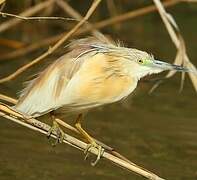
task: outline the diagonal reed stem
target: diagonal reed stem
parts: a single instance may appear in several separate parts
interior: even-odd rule
[[[47,134],[51,127],[48,125],[33,118],[29,117],[27,117],[21,113],[17,112],[7,105],[2,103],[0,103],[0,116],[1,116],[16,123],[36,131],[41,133],[43,134]],[[101,157],[110,161],[116,165],[124,169],[126,169],[132,172],[134,172],[149,179],[156,180],[164,180],[152,172],[151,172],[133,163],[130,163],[115,156],[107,152],[104,152]],[[65,133],[64,134],[64,138],[63,142],[82,151],[86,150],[87,145],[86,143],[81,141],[76,138]],[[91,148],[89,152],[95,155],[98,155],[98,150],[95,148]],[[52,138],[57,138],[56,134],[52,134]]]

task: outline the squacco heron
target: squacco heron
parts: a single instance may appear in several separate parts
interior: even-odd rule
[[[166,70],[187,71],[189,70],[187,68],[160,61],[154,59],[154,57],[146,52],[131,48],[121,47],[113,43],[103,42],[91,37],[74,41],[68,46],[69,52],[61,57],[53,63],[47,67],[44,71],[39,74],[37,78],[30,82],[21,94],[18,102],[15,107],[19,111],[25,114],[35,117],[41,116],[47,113],[59,111],[66,114],[75,113],[78,115],[75,126],[83,137],[89,142],[86,152],[91,148],[98,148],[99,154],[94,164],[98,161],[101,155],[103,148],[95,142],[95,140],[81,127],[82,117],[83,113],[93,108],[107,104],[117,102],[131,94],[137,86],[138,81],[143,77],[149,74],[159,73]],[[54,126],[59,127],[57,123],[54,119]]]

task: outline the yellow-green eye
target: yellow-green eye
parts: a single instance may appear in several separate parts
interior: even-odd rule
[[[138,61],[139,64],[144,64],[144,60],[140,59]]]

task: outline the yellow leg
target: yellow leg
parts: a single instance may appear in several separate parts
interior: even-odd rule
[[[77,117],[76,121],[75,126],[80,133],[88,142],[92,144],[96,144],[96,143],[92,137],[81,127],[82,117],[83,119],[82,114],[81,114]]]
[[[104,150],[101,146],[97,144],[93,138],[81,127],[82,118],[83,120],[82,114],[79,114],[79,115],[76,120],[75,126],[80,133],[89,143],[85,151],[83,152],[86,154],[85,159],[86,159],[88,155],[88,151],[92,148],[96,148],[98,149],[98,153],[97,158],[95,161],[91,163],[94,167],[100,159],[104,151]]]
[[[52,113],[51,116],[51,118],[53,123],[51,129],[48,131],[47,136],[49,138],[50,138],[52,133],[54,132],[56,134],[57,138],[55,142],[51,144],[54,146],[58,144],[56,143],[62,143],[64,138],[64,133],[63,131],[59,126],[58,122],[56,122],[55,117]]]

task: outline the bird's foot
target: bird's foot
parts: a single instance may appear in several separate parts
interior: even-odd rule
[[[53,133],[54,134],[57,136],[57,137],[55,141],[50,143],[53,145],[51,146],[55,146],[59,143],[62,143],[65,135],[62,129],[61,129],[56,121],[53,121],[53,125],[52,126],[49,130],[47,134],[47,138],[49,139]]]
[[[92,162],[91,163],[92,166],[95,166],[97,164],[104,152],[104,148],[101,148],[103,147],[99,145],[95,142],[91,142],[93,143],[88,144],[84,152],[85,156],[85,160],[88,158],[89,154],[89,150],[93,148],[96,148],[98,150],[98,154],[96,160]]]

